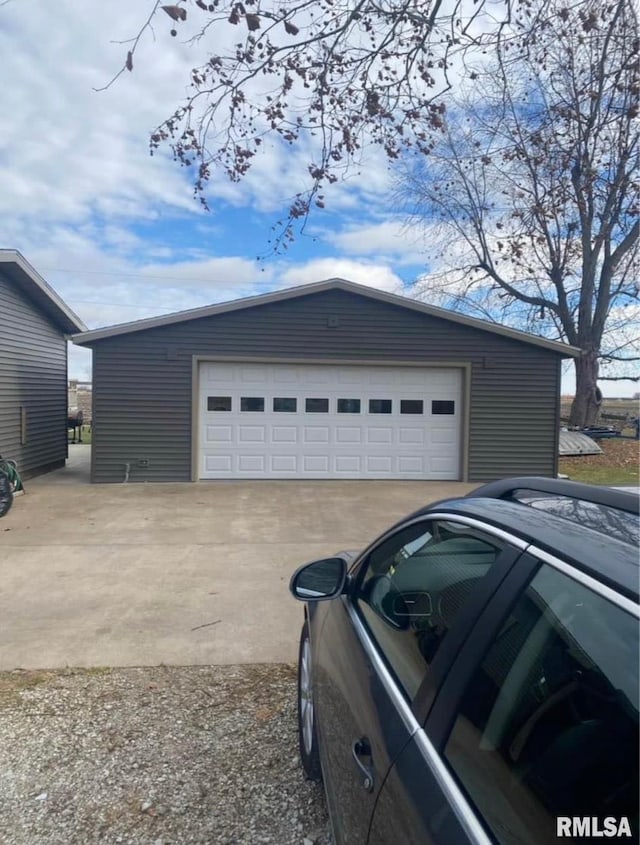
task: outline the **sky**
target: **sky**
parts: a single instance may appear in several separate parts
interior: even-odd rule
[[[151,4],[146,0],[8,0],[0,5],[0,51],[3,83],[0,87],[0,185],[0,247],[19,250],[84,322],[91,328],[182,310],[338,276],[395,293],[410,293],[411,285],[428,270],[427,248],[416,233],[407,229],[393,201],[391,173],[381,156],[370,155],[361,172],[328,196],[328,210],[314,213],[305,232],[283,255],[268,254],[271,230],[303,183],[305,155],[282,151],[276,144],[264,144],[249,179],[234,185],[221,175],[213,178],[208,192],[210,211],[204,211],[193,198],[189,173],[173,162],[168,151],[149,156],[148,134],[184,99],[190,69],[204,56],[204,45],[190,46],[163,26],[140,43],[133,73],[124,73],[106,92],[93,90],[105,86],[120,67],[127,48],[121,42],[136,35]],[[91,380],[90,351],[71,346],[69,377]],[[603,389],[610,395],[624,395],[637,389],[620,383]],[[562,392],[573,390],[571,370],[568,366]]]

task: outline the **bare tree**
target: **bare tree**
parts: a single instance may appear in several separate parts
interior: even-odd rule
[[[151,152],[167,144],[178,163],[194,171],[195,196],[207,207],[207,182],[221,171],[233,182],[245,178],[266,137],[303,150],[309,157],[304,190],[293,193],[287,218],[276,226],[275,248],[286,246],[306,220],[311,208],[325,207],[325,189],[351,172],[365,148],[379,147],[390,161],[398,160],[408,146],[426,153],[432,148],[432,132],[443,127],[443,107],[437,97],[451,86],[450,74],[470,45],[490,44],[513,15],[520,0],[505,0],[497,5],[490,0],[242,0],[181,0],[168,6],[149,0],[146,19],[130,42],[122,68],[106,87],[137,64],[136,52],[144,35],[165,22],[172,36],[182,36],[209,55],[207,62],[192,70],[188,98],[151,134]]]
[[[451,267],[463,272],[456,280],[447,274],[437,290],[430,281],[429,297],[446,290],[448,304],[564,339],[584,351],[576,363],[577,390],[571,422],[584,425],[597,417],[599,362],[630,364],[636,357],[632,315],[640,302],[636,267],[639,205],[633,179],[638,140],[638,22],[632,0],[242,0],[180,0],[168,6],[149,0],[148,17],[129,46],[120,74],[133,71],[140,39],[159,21],[166,22],[173,37],[182,32],[207,50],[208,60],[192,71],[188,98],[151,135],[151,150],[168,144],[180,165],[193,169],[195,194],[206,207],[206,184],[218,170],[235,182],[245,178],[266,137],[303,150],[309,155],[307,188],[293,197],[287,218],[276,228],[275,247],[285,246],[314,207],[324,208],[326,188],[348,174],[365,148],[378,147],[395,166],[403,167],[413,152],[417,162],[404,180],[417,216],[454,236],[455,248],[447,250]]]
[[[601,395],[597,385],[601,362],[631,367],[639,360],[640,290],[638,279],[638,184],[634,179],[638,149],[638,29],[634,6],[626,0],[577,2],[533,0],[528,13],[468,75],[474,82],[448,95],[445,125],[428,157],[417,156],[400,177],[401,192],[410,206],[412,223],[422,222],[446,267],[441,277],[424,279],[421,293],[447,305],[564,340],[584,351],[576,361],[576,394],[571,413],[572,425],[585,425],[597,420]],[[626,374],[600,376],[612,379],[631,377]]]

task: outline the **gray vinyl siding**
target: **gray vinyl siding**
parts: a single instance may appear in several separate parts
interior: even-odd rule
[[[552,351],[342,291],[331,291],[100,340],[93,342],[93,436],[92,479],[99,482],[123,481],[125,463],[131,463],[131,481],[185,481],[191,478],[192,396],[192,356],[280,357],[284,359],[361,359],[363,363],[379,361],[452,362],[471,363],[471,382],[468,479],[479,481],[520,474],[554,475],[556,467],[560,356]],[[327,325],[329,317],[338,318],[339,325],[333,329]],[[139,458],[150,462],[147,469],[136,466]]]
[[[63,334],[19,288],[0,272],[0,455],[16,460],[21,474],[26,478],[63,464],[67,456],[66,414],[67,410],[67,342]],[[26,408],[26,444],[21,444],[21,408]]]

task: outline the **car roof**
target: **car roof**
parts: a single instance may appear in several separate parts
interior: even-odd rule
[[[466,497],[442,501],[416,512],[412,517],[432,515],[435,510],[476,519],[499,528],[531,544],[572,564],[578,569],[637,601],[639,594],[640,563],[637,547],[614,537],[543,510],[539,510],[517,501],[485,497]]]

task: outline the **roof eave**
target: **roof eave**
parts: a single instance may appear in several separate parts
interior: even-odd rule
[[[19,251],[10,249],[0,249],[0,266],[14,266],[17,271],[17,282],[31,299],[43,309],[69,339],[76,333],[87,331],[87,327],[79,317],[74,313]]]
[[[390,293],[342,279],[334,278],[318,282],[194,309],[80,333],[71,338],[76,345],[83,346],[105,339],[131,333],[250,308],[336,289],[354,293],[451,322],[455,322],[478,330],[501,335],[516,341],[541,347],[564,357],[579,357],[582,353],[581,349],[559,342],[537,337],[515,329],[491,324],[473,317],[469,317],[396,294]]]

